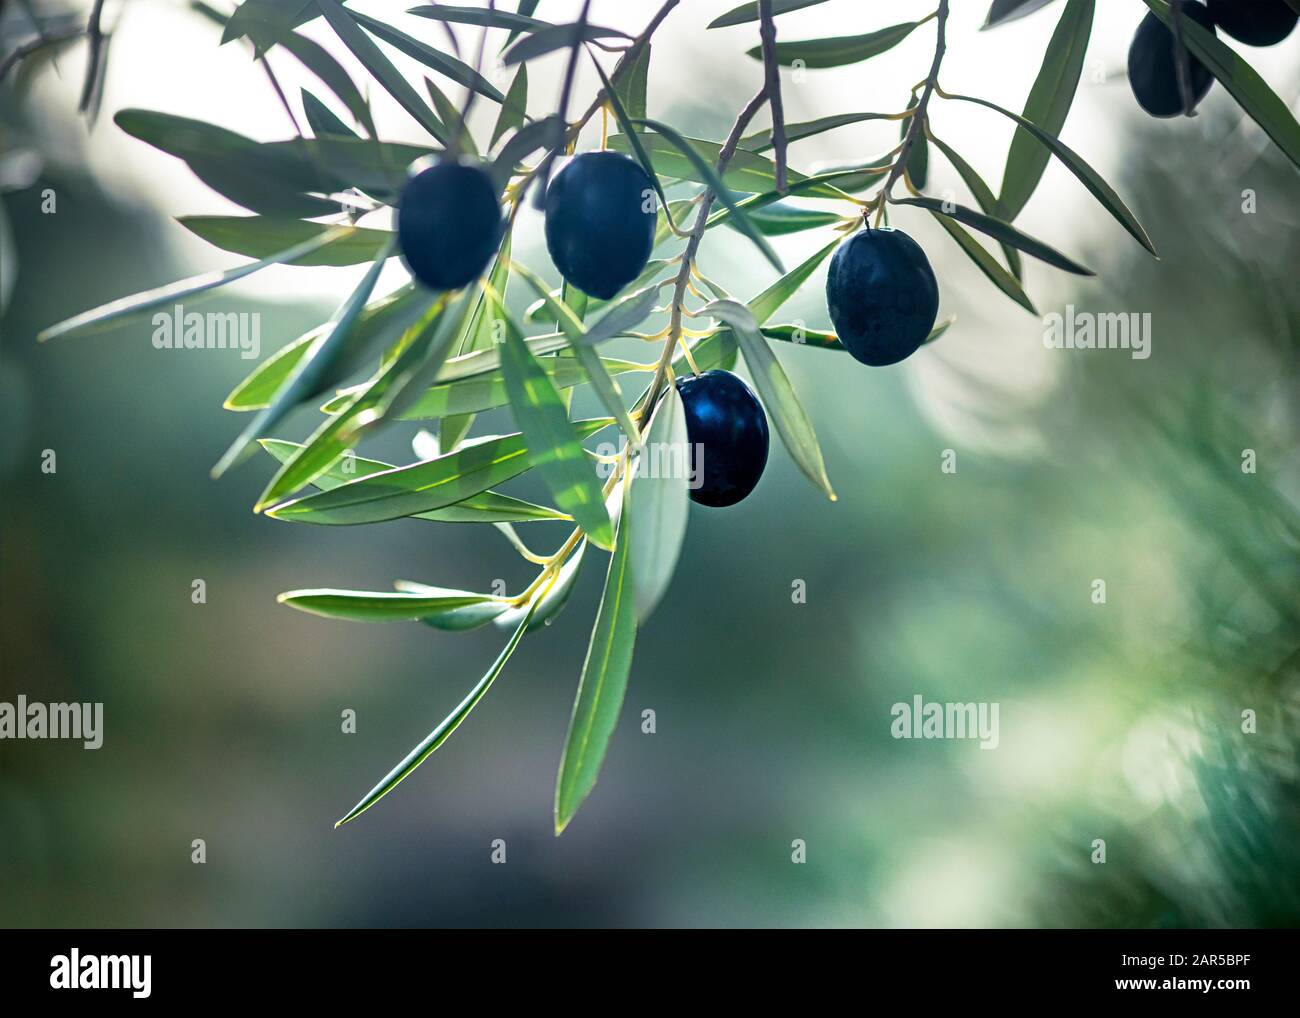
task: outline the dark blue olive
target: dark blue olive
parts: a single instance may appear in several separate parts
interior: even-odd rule
[[[840,342],[858,361],[873,366],[893,365],[911,355],[927,339],[937,317],[939,297],[936,279],[922,248],[901,230],[868,228],[854,235],[837,250],[831,262],[826,287],[828,309]]]
[[[1268,46],[1276,44],[1286,38],[1294,28],[1300,15],[1284,0],[1208,0],[1208,9],[1216,25],[1232,37],[1246,44],[1254,46]]]
[[[1128,55],[1128,76],[1133,93],[1142,109],[1156,118],[1168,118],[1184,114],[1184,104],[1179,85],[1174,35],[1154,13],[1148,13],[1141,22],[1133,38]],[[1203,99],[1213,83],[1213,76],[1204,65],[1188,52],[1188,76],[1193,107]],[[1185,15],[1213,33],[1214,23],[1208,9],[1200,3],[1186,2],[1181,7]]]
[[[652,252],[657,223],[657,206],[652,181],[638,163],[617,152],[592,152],[576,156],[550,182],[545,201],[545,234],[550,257],[566,281],[584,293],[600,299],[610,300],[642,273]]]
[[[698,376],[680,378],[676,385],[684,406],[688,440],[694,451],[692,462],[700,468],[692,480],[690,498],[697,503],[713,507],[726,507],[738,503],[752,492],[762,476],[768,456],[769,434],[766,416],[758,398],[744,381],[730,372],[715,369]]]
[[[401,195],[397,218],[399,246],[406,267],[417,280],[435,290],[457,290],[479,277],[497,250],[504,230],[496,188],[487,172],[476,164],[445,162],[416,171],[406,183]]]

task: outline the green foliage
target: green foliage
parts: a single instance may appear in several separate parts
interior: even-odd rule
[[[1116,190],[1059,138],[1073,101],[1093,23],[1094,0],[1066,2],[1020,116],[982,98],[945,93],[939,84],[950,0],[926,17],[849,36],[774,43],[776,64],[815,70],[870,61],[929,25],[936,31],[933,61],[921,85],[899,88],[897,113],[854,111],[750,130],[758,111],[780,108],[767,84],[723,140],[696,139],[651,115],[652,37],[677,4],[667,2],[636,37],[580,21],[563,25],[537,18],[535,1],[508,10],[438,4],[412,8],[424,27],[460,25],[502,35],[502,61],[518,68],[505,94],[466,61],[387,21],[329,0],[285,4],[247,0],[223,23],[222,43],[251,42],[255,60],[286,51],[315,75],[366,137],[309,91],[300,96],[312,136],[260,143],[223,127],[150,110],[121,110],[114,120],[123,131],[185,162],[210,188],[254,215],[181,217],[179,223],[214,246],[254,262],[178,282],[83,313],[44,331],[42,338],[96,332],[274,266],[369,266],[330,320],[268,357],[228,396],[226,408],[256,414],[217,466],[218,474],[259,445],[280,464],[255,507],[275,520],[337,526],[416,518],[433,522],[492,524],[540,571],[517,596],[480,595],[401,580],[395,593],[318,589],[287,592],[283,603],[331,619],[416,622],[456,631],[492,622],[513,634],[501,654],[460,705],[339,822],[349,822],[389,792],[450,736],[490,687],[526,633],[563,609],[589,544],[612,554],[557,778],[554,826],[562,832],[595,785],[629,681],[636,631],[669,587],[688,519],[684,477],[635,476],[654,445],[682,445],[685,431],[672,377],[745,361],[772,422],[798,469],[822,492],[835,499],[815,428],[769,340],[842,351],[834,335],[768,322],[810,280],[846,234],[871,215],[928,211],[999,292],[1034,314],[1022,277],[1021,253],[1068,273],[1091,276],[1092,270],[1013,225],[1055,156],[1148,253],[1156,247]],[[512,257],[512,224],[530,189],[543,186],[553,160],[586,144],[582,131],[607,109],[619,129],[606,146],[635,158],[651,177],[660,207],[660,243],[683,242],[679,253],[654,259],[622,295],[597,303],[567,284],[558,290]],[[411,283],[378,300],[371,297],[398,235],[374,220],[398,205],[408,167],[420,160],[454,157],[482,162],[499,188],[508,223],[491,269],[461,292],[433,294]],[[1300,165],[1300,130],[1286,106],[1240,56],[1195,24],[1184,24],[1185,44],[1290,159]],[[985,106],[1016,123],[998,194],[929,127],[930,103],[936,99]],[[866,122],[898,121],[898,149],[815,175],[786,164],[785,145]],[[744,234],[779,277],[745,304],[695,268],[699,247],[720,223]],[[326,50],[294,30],[317,17],[430,139],[427,145],[398,144],[378,138],[366,93]],[[393,465],[355,457],[357,443],[381,429],[410,420],[438,420],[437,446],[414,463]],[[553,57],[568,61],[561,106],[539,109],[529,89],[529,62]],[[534,555],[515,536],[512,524],[547,520],[575,524],[569,536],[552,555]],[[977,208],[926,194],[932,146],[953,165]],[[302,444],[270,437],[292,411],[342,385],[324,401],[325,418]],[[827,239],[814,255],[787,273],[769,238],[817,230]],[[745,47],[756,39],[763,4],[748,1],[714,19],[709,29],[733,28]],[[601,355],[598,345],[628,335],[656,342],[657,362],[648,365]],[[549,490],[556,508],[534,505],[494,489],[533,470]],[[555,330],[528,336],[508,307],[509,288],[522,284],[537,300],[526,322],[555,324]],[[471,436],[478,413],[509,406],[520,432],[502,436]],[[569,108],[582,58],[592,60],[601,86],[583,114]],[[996,0],[985,25],[995,27],[1045,6],[1044,0]],[[466,114],[476,97],[499,105],[489,137],[475,138]],[[393,49],[446,81],[425,80],[429,103],[387,54]],[[572,393],[589,386],[609,417],[574,419]],[[582,443],[609,427],[618,427],[618,452],[596,456]],[[792,13],[828,0],[773,0],[772,15]],[[631,403],[618,383],[639,372],[652,377]],[[1006,267],[966,230],[966,226],[996,241]],[[656,333],[635,332],[664,311],[670,324]],[[1160,19],[1170,17],[1165,0],[1145,0]],[[619,61],[607,72],[598,51],[618,51]],[[367,364],[375,370],[364,382],[344,385]],[[466,92],[459,104],[443,88],[447,80]],[[947,333],[952,319],[935,326],[930,342]]]

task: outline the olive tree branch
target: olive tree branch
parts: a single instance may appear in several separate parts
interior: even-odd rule
[[[772,132],[772,143],[776,168],[775,175],[776,191],[783,195],[788,191],[787,144],[779,70],[776,51],[776,30],[772,4],[772,0],[760,0],[759,6],[761,23],[760,34],[765,71],[766,88],[773,123]]]
[[[893,186],[904,170],[914,145],[922,133],[929,102],[937,84],[938,75],[946,49],[946,26],[949,10],[949,0],[940,0],[936,13],[936,45],[931,68],[925,80],[921,96],[913,110],[910,124],[881,193],[877,214],[877,222],[884,209],[885,202],[889,201]]]

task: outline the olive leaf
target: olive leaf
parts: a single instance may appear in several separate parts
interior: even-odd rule
[[[897,24],[877,31],[861,35],[775,43],[777,62],[783,66],[791,66],[797,61],[807,68],[830,68],[864,61],[889,50],[906,38],[921,22],[916,21]],[[748,56],[762,60],[762,46],[749,49]]]
[[[915,206],[952,218],[1057,268],[1079,275],[1094,276],[1095,272],[1069,258],[1042,242],[1029,236],[1008,223],[996,218],[946,200],[924,197],[892,199],[895,204]]]
[[[494,625],[503,629],[511,629],[531,613],[528,629],[533,629],[546,624],[562,610],[571,595],[589,543],[583,538],[569,555],[557,572],[553,583],[538,590],[525,604],[508,609],[494,620]]]
[[[527,117],[528,82],[527,65],[521,64],[507,92],[492,133],[489,148],[495,148],[499,140],[511,131],[517,130],[523,126]],[[434,10],[437,8],[422,8],[419,10]]]
[[[408,327],[427,311],[432,299],[428,293],[408,283],[382,298],[366,305],[348,336],[346,352],[337,359],[334,370],[320,380],[317,392],[310,393],[306,398],[311,398],[335,385],[360,366],[373,345]],[[293,340],[257,366],[227,397],[223,405],[227,409],[241,412],[262,409],[269,405],[276,392],[312,345],[330,327],[326,323]]]
[[[327,224],[263,216],[184,216],[176,221],[210,244],[233,253],[261,259],[326,233],[336,233],[336,238],[307,254],[282,264],[301,266],[345,266],[373,261],[392,244],[392,231],[354,227],[333,227]]]
[[[1077,87],[1093,23],[1095,0],[1069,0],[1045,51],[1042,64],[1025,104],[1022,116],[1052,135],[1059,135],[1068,115]],[[1050,153],[1025,129],[1016,129],[1008,152],[998,204],[998,217],[1009,222],[1016,218],[1030,199],[1050,159]]]
[[[1032,314],[1037,314],[1036,308],[1018,280],[1008,272],[964,229],[950,217],[931,210],[933,217],[958,244],[963,251],[1000,290]]]
[[[375,43],[357,24],[365,17],[345,8],[336,0],[315,0],[322,14],[347,48],[391,96],[430,134],[444,144],[448,141],[443,127],[426,104],[421,101],[417,93]],[[374,23],[386,29],[380,22]]]
[[[335,824],[336,828],[353,820],[371,807],[390,792],[450,737],[482,698],[500,673],[518,645],[527,628],[527,617],[518,626],[496,660],[459,705],[349,811]]]
[[[842,127],[865,122],[894,119],[892,115],[866,112],[862,113],[832,115],[810,121],[785,125],[787,141],[791,143]],[[772,130],[768,128],[742,138],[741,148],[756,153],[760,153],[772,147]]]
[[[488,490],[442,508],[416,514],[412,518],[445,523],[519,523],[546,520],[572,520],[569,515],[547,507]],[[335,463],[311,483],[321,490],[330,490],[368,476],[396,469],[393,465],[379,461],[352,456]],[[302,444],[273,439],[261,439],[258,444],[283,465],[303,448]]]
[[[348,9],[347,13],[359,24],[376,37],[433,70],[497,103],[503,103],[506,97],[477,70],[457,58],[450,56],[378,19]]]
[[[330,230],[312,237],[277,253],[253,263],[228,270],[205,273],[110,302],[74,316],[41,331],[36,338],[42,342],[59,337],[93,334],[115,325],[134,320],[158,307],[200,294],[246,277],[269,266],[291,262],[310,253],[343,236],[347,228],[338,231]]]
[[[1053,0],[993,0],[985,21],[981,28],[983,30],[1013,21],[1026,16],[1047,5]]]
[[[373,592],[323,588],[290,591],[280,594],[277,599],[281,603],[303,612],[326,618],[366,622],[421,621],[433,623],[441,618],[446,628],[463,629],[487,623],[507,609],[510,603],[504,598],[461,591],[426,588],[422,591]]]
[[[550,23],[528,16],[506,11],[456,6],[438,3],[409,8],[406,13],[434,20],[496,28],[508,29],[513,32],[531,33],[555,26]]]
[[[644,622],[652,613],[666,591],[676,568],[687,526],[689,503],[688,485],[692,455],[686,428],[684,408],[675,386],[669,386],[654,412],[641,453],[635,461],[634,476],[630,486],[630,506],[637,526],[631,530],[631,567],[638,622]]]
[[[998,213],[998,200],[984,180],[965,159],[939,138],[931,134],[930,141],[948,159],[971,192],[981,210],[988,215],[995,217]],[[1012,276],[1019,282],[1022,278],[1022,262],[1017,249],[1001,240],[1000,245]]]
[[[501,351],[503,377],[516,419],[529,444],[528,463],[536,468],[550,490],[558,507],[571,514],[592,542],[603,548],[610,548],[614,538],[613,529],[605,508],[599,480],[589,464],[578,433],[568,418],[565,405],[551,380],[524,342],[520,330],[507,315],[505,339]]]
[[[629,503],[629,485],[624,485],[622,507],[602,598],[584,662],[557,777],[554,812],[556,835],[562,833],[595,785],[621,711],[631,667],[637,627],[636,604],[631,562],[631,509]]]
[[[298,362],[265,409],[261,409],[213,468],[212,476],[219,477],[246,454],[254,440],[262,436],[302,401],[318,392],[323,381],[330,377],[340,359],[346,354],[348,336],[368,300],[388,255],[395,248],[396,239],[392,238],[384,252],[375,261],[357,286],[335,313],[326,332],[317,339]]]
[[[625,32],[584,23],[574,23],[561,25],[552,25],[521,38],[506,50],[502,57],[503,65],[509,66],[542,56],[558,50],[571,49],[580,43],[609,38],[630,38]]]
[[[725,321],[735,334],[755,384],[783,442],[802,472],[834,502],[837,498],[827,476],[821,450],[811,421],[802,407],[787,376],[768,346],[753,312],[747,306],[729,300],[711,302],[703,312]]]
[[[1127,231],[1145,248],[1154,255],[1158,254],[1149,236],[1133,214],[1106,181],[1071,149],[1053,135],[1024,118],[984,99],[965,95],[945,94],[946,98],[973,103],[987,107],[1013,120],[1030,133],[1065,165]]]
[[[279,520],[335,526],[365,524],[415,516],[456,504],[522,474],[533,466],[523,433],[463,444],[461,448],[433,459],[385,471],[274,506],[267,514]],[[577,438],[582,439],[613,423],[608,419],[574,422],[571,429]]]
[[[309,126],[316,137],[329,136],[352,138],[359,136],[350,128],[319,99],[303,87],[300,92],[304,113]]]
[[[756,0],[749,0],[715,19],[708,25],[708,29],[724,28],[758,21],[760,17],[759,4]],[[826,0],[772,0],[773,16],[806,8],[826,2]]]

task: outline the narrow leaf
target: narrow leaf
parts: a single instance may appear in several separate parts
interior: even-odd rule
[[[729,27],[758,21],[760,17],[758,0],[749,0],[749,2],[743,3],[715,19],[707,27],[711,29]],[[777,15],[817,5],[827,0],[772,0],[773,14]]]
[[[983,212],[991,216],[998,216],[998,201],[987,184],[968,162],[953,149],[937,137],[931,135],[930,140],[944,155],[957,171]],[[1010,272],[1019,282],[1022,278],[1022,265],[1018,250],[1004,242],[1000,242]]]
[[[505,666],[525,632],[527,619],[518,627],[494,663],[453,712],[446,718],[343,817],[335,824],[336,828],[356,818],[389,793],[450,737],[482,698]]]
[[[705,313],[720,318],[730,326],[736,336],[752,377],[768,412],[787,449],[803,473],[833,501],[837,499],[827,476],[821,450],[811,421],[802,407],[787,376],[759,331],[759,325],[750,309],[734,301],[716,301],[705,308]]]
[[[807,68],[824,68],[841,66],[864,61],[887,51],[899,43],[919,26],[920,22],[905,22],[863,35],[828,38],[801,41],[781,42],[776,43],[776,57],[779,65],[790,66],[799,60]],[[761,45],[748,51],[748,55],[756,59],[762,59]]]
[[[527,115],[528,78],[526,65],[521,65],[512,82],[498,116],[488,148],[495,148],[499,140],[511,131],[517,130],[523,126]],[[437,8],[421,8],[431,10]]]
[[[558,774],[554,809],[556,835],[562,833],[595,785],[621,710],[630,671],[636,635],[635,593],[631,573],[631,517],[628,489],[625,485],[623,510],[619,515],[617,539],[608,570],[604,590],[579,683]]]
[[[987,277],[1003,292],[1032,314],[1038,314],[1035,307],[1019,282],[1013,277],[966,231],[950,217],[932,211],[932,215]]]
[[[342,266],[372,262],[392,243],[392,231],[353,227],[338,227],[300,220],[253,216],[186,216],[176,220],[205,241],[227,251],[253,258],[264,259],[288,248],[329,233],[336,235],[335,239],[305,255],[282,264],[302,266]]]
[[[504,52],[502,59],[505,66],[509,66],[542,56],[558,50],[568,50],[581,43],[607,38],[630,38],[621,31],[583,23],[552,25],[521,38]]]
[[[434,594],[434,588],[429,588],[424,592],[377,592],[325,589],[297,590],[279,594],[278,602],[304,612],[332,619],[369,622],[416,621],[431,621],[440,616],[460,616],[451,622],[456,629],[467,628],[475,622],[483,624],[505,611],[510,603],[504,598],[453,590],[441,590]],[[472,609],[468,614],[461,610]]]
[[[689,506],[688,482],[692,461],[681,400],[674,386],[669,385],[652,418],[643,449],[637,459],[630,494],[631,513],[637,524],[631,531],[631,571],[634,584],[637,620],[642,623],[650,616],[666,591],[675,571],[686,530]]]

